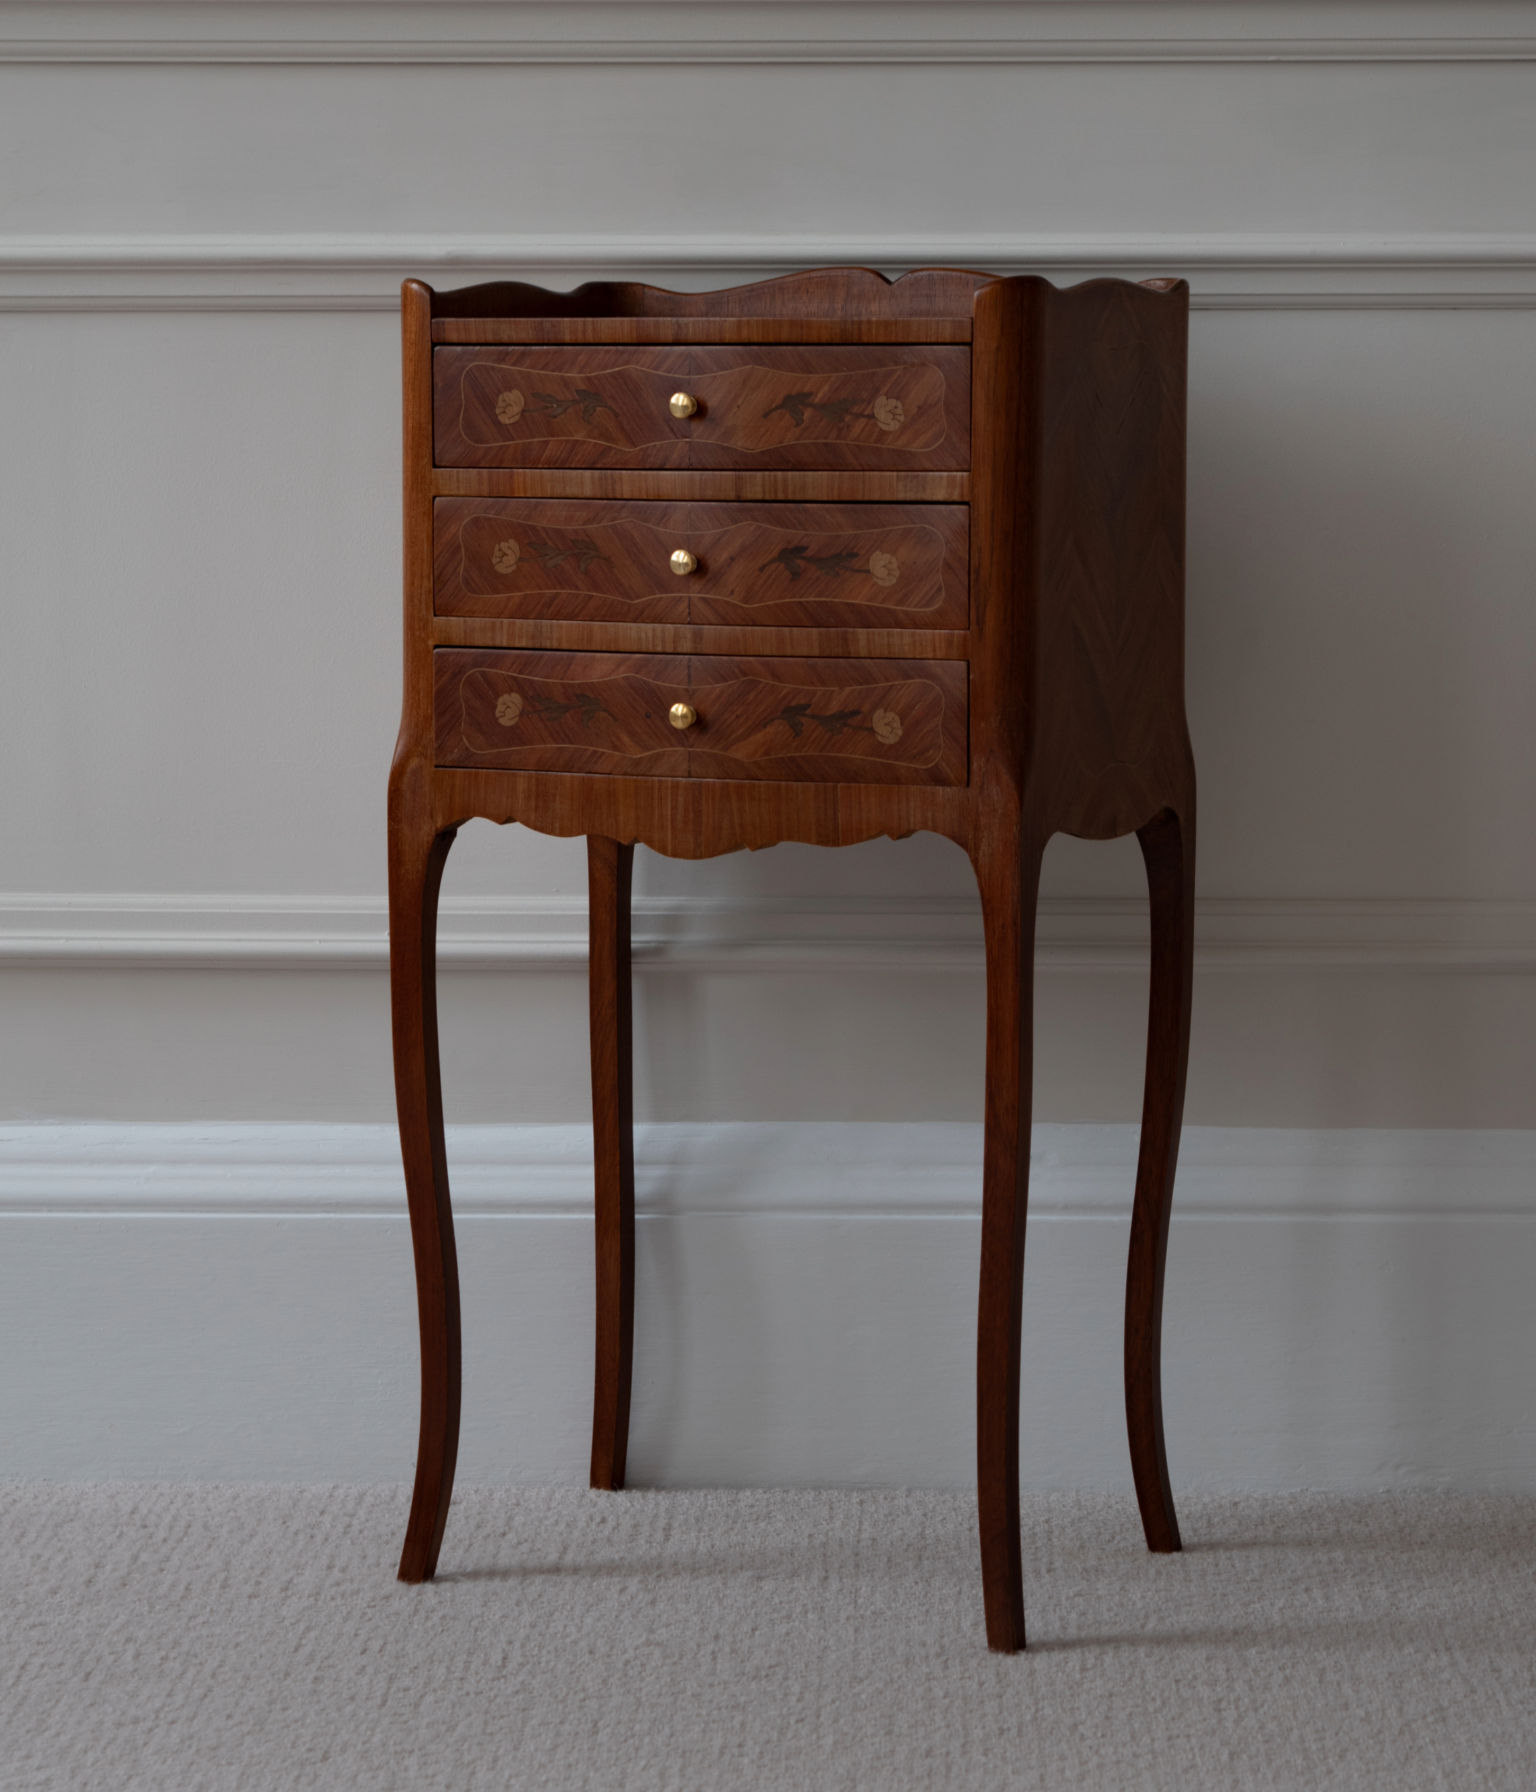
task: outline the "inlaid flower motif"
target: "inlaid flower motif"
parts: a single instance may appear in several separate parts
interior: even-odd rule
[[[514,691],[503,694],[497,701],[495,710],[496,720],[504,727],[511,727],[519,720],[524,708],[523,697]]]
[[[499,421],[508,426],[515,424],[522,414],[525,403],[524,395],[518,389],[501,392],[496,405],[496,414]]]
[[[520,549],[517,540],[509,538],[496,544],[492,552],[492,565],[497,572],[506,575],[513,573],[519,563]]]
[[[875,551],[871,556],[869,562],[869,572],[876,583],[883,587],[891,587],[900,576],[900,563],[895,555],[882,551]]]
[[[899,429],[905,421],[904,407],[899,400],[883,395],[874,400],[872,408],[875,421],[881,429],[889,432]]]
[[[903,732],[901,720],[896,713],[885,709],[876,709],[871,718],[871,727],[878,740],[884,745],[895,745],[900,739]]]

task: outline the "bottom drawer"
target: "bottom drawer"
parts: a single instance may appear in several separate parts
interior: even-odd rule
[[[962,786],[967,778],[967,665],[959,661],[879,661],[438,649],[435,653],[435,737],[440,766],[677,777]],[[672,726],[668,714],[675,703],[691,706],[698,719],[684,731]]]

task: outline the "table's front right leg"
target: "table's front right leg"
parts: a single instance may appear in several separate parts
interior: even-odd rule
[[[617,1490],[624,1487],[632,1380],[635,1233],[632,1092],[631,918],[632,845],[597,836],[588,837],[590,1014],[595,1178],[596,1281],[596,1352],[590,1484],[593,1489]]]
[[[403,1582],[422,1582],[434,1575],[451,1497],[459,1433],[461,1390],[461,1336],[458,1274],[446,1164],[436,1012],[435,943],[439,887],[454,830],[439,832],[392,816],[390,835],[390,948],[393,1037],[398,1120],[412,1232],[420,1325],[422,1388],[418,1456],[413,1500],[398,1576]]]
[[[978,1351],[978,1500],[987,1640],[993,1651],[1014,1652],[1025,1648],[1019,1497],[1019,1419],[1022,1298],[1032,1110],[1032,1003],[1035,918],[1042,845],[1000,826],[985,846],[972,854],[982,898],[987,988],[985,1125]]]

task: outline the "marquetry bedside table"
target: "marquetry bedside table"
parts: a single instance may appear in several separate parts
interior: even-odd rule
[[[978,1356],[978,1477],[986,1635],[998,1651],[1024,1647],[1018,1490],[1021,1296],[1030,1139],[1033,931],[1041,855],[1051,834],[1140,837],[1151,897],[1152,971],[1146,1088],[1130,1244],[1125,1331],[1126,1399],[1134,1480],[1149,1548],[1180,1547],[1162,1436],[1159,1356],[1163,1270],[1183,1103],[1190,1012],[1195,790],[1182,694],[1186,286],[1097,280],[1060,292],[1042,280],[934,270],[891,281],[865,270],[825,270],[703,296],[615,283],[561,294],[509,283],[440,294],[413,280],[404,285],[405,692],[389,802],[391,966],[397,1097],[418,1284],[423,1384],[418,1466],[400,1578],[433,1575],[451,1495],[461,1406],[459,1292],[444,1146],[435,1003],[435,915],[442,868],[457,826],[475,816],[588,839],[598,1335],[591,1485],[623,1486],[630,1396],[634,1263],[629,896],[633,844],[689,859],[792,840],[831,846],[931,829],[969,852],[981,890],[987,965],[985,1136]]]

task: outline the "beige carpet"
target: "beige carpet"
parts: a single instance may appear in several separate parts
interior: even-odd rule
[[[468,1489],[456,1499],[437,1584],[411,1590],[392,1579],[405,1508],[403,1491],[347,1488],[51,1487],[0,1487],[0,1786],[39,1792],[326,1789],[793,1789],[1044,1788],[1177,1792],[1241,1788],[1530,1788],[1536,1785],[1536,1499],[1448,1496],[1185,1499],[1186,1554],[1149,1558],[1128,1499],[1052,1496],[1028,1501],[1024,1534],[1031,1652],[1002,1660],[984,1649],[972,1503],[962,1496],[898,1493],[592,1493]]]

